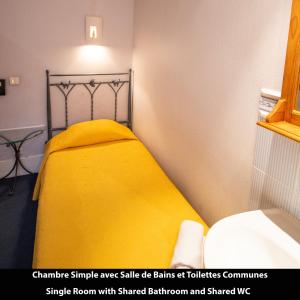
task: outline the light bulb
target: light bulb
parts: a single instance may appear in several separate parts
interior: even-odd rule
[[[97,39],[97,27],[95,26],[90,26],[90,38],[93,39]]]

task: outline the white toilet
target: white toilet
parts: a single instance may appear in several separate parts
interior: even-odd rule
[[[247,212],[228,217],[221,220],[211,227],[206,237],[204,248],[204,262],[205,268],[282,268],[300,268],[300,221],[278,209],[264,210],[260,210]]]

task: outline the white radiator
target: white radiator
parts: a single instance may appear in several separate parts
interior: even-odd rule
[[[255,150],[254,157],[252,183],[250,198],[250,209],[272,208],[275,207],[280,208],[297,217],[300,218],[300,144],[294,141],[280,135],[258,126],[257,131]],[[263,90],[260,102],[258,119],[262,121],[272,109],[280,97],[279,93],[274,93],[270,91]]]

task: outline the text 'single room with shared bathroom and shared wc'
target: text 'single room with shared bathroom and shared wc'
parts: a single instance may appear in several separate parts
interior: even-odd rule
[[[300,0],[0,0],[0,269],[29,270],[33,281],[52,280],[46,270],[51,270],[57,280],[108,278],[130,280],[137,278],[179,280],[178,274],[191,282],[207,275],[208,270],[228,270],[211,278],[228,280],[236,277],[230,270],[245,270],[300,269]],[[242,278],[272,278],[266,273],[244,271]],[[99,270],[124,270],[106,276]],[[55,287],[49,284],[45,292],[51,294]],[[239,293],[238,286],[234,289],[223,293]],[[199,294],[209,294],[209,289],[203,290],[199,288]],[[147,270],[158,270],[148,276]],[[96,270],[88,273],[79,270]]]

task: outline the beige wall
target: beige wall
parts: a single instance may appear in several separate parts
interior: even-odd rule
[[[0,0],[0,78],[6,79],[10,76],[21,76],[21,85],[17,87],[7,86],[7,96],[0,98],[0,129],[46,124],[45,84],[45,69],[48,68],[54,72],[112,72],[127,71],[132,61],[133,23],[133,16],[134,0]],[[85,36],[85,25],[84,21],[86,15],[98,15],[103,17],[103,47],[97,48],[86,45]]]
[[[261,88],[281,89],[282,78],[290,12],[291,0],[136,0],[135,15],[134,69],[135,73],[134,130],[156,157],[162,166],[192,204],[209,224],[224,216],[245,210],[248,208],[257,114],[258,101]]]

